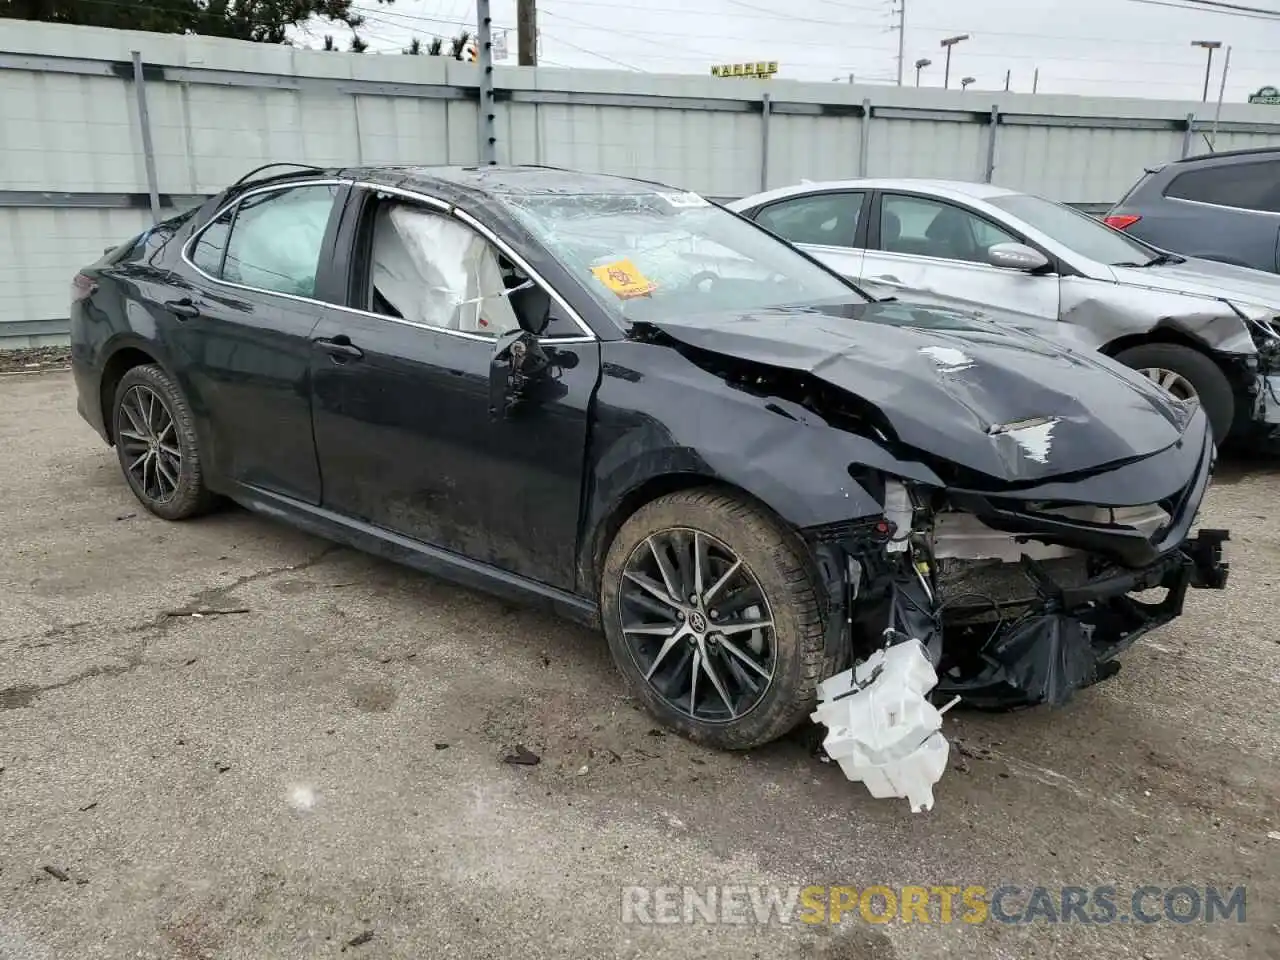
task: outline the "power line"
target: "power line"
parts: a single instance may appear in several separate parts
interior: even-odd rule
[[[812,23],[828,27],[845,23],[849,25],[871,25],[869,24],[855,24],[827,19],[819,19],[792,14],[780,15],[775,13],[767,8],[757,6],[744,0],[724,0],[737,7],[768,14],[768,19],[774,19],[798,22]],[[878,26],[883,24],[874,24]]]
[[[828,19],[819,19],[768,12],[767,8],[757,7],[738,0],[725,0],[725,1],[760,13],[741,13],[733,15],[738,19],[761,20],[776,22],[801,22],[812,23],[829,28],[842,26],[861,27],[881,27],[884,23],[878,23]],[[724,20],[719,14],[701,12],[687,7],[655,7],[646,4],[643,8],[644,13],[667,13],[700,16]],[[618,10],[618,3],[605,0],[572,0],[572,4],[575,8],[592,6],[606,8],[616,14]]]
[[[554,36],[543,29],[542,35],[568,47],[623,67],[634,72],[647,72],[640,68],[628,63],[598,52],[575,44],[560,37]]]
[[[1231,3],[1222,2],[1222,0],[1183,0],[1187,3],[1210,8],[1219,8],[1225,10],[1236,11],[1280,17],[1280,10],[1247,6]]]
[[[1110,64],[1139,64],[1183,70],[1194,64],[1192,60],[1121,58],[1076,57],[1061,55],[1036,55],[964,50],[963,57],[973,59],[995,59],[1003,61],[1027,60],[1040,63],[1067,62]],[[699,56],[719,58],[720,54],[706,51],[680,43],[673,45],[671,32],[629,29],[626,34],[669,51],[688,50],[693,55],[670,57],[654,56],[650,59],[695,59]],[[797,46],[830,49],[875,51],[887,55],[893,54],[889,47],[863,44],[841,44],[794,40],[776,40],[775,46]],[[603,33],[615,34],[617,30],[608,26],[597,26],[586,21],[543,10],[544,15],[576,25],[581,29]],[[757,39],[734,34],[717,34],[721,39],[751,41]],[[822,65],[833,61],[810,61],[810,65]],[[663,38],[667,43],[661,43],[648,37]]]
[[[1270,11],[1263,11],[1259,13],[1241,12],[1229,9],[1221,9],[1199,6],[1187,5],[1196,2],[1196,0],[1181,0],[1181,2],[1170,2],[1170,0],[1128,0],[1128,2],[1164,7],[1194,12],[1211,13],[1274,22],[1280,19],[1280,14]]]

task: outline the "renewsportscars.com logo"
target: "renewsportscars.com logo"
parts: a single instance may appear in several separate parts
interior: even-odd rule
[[[836,924],[846,922],[899,923],[1124,924],[1246,922],[1246,888],[1181,885],[1165,887],[1148,884],[1124,891],[1114,885],[1053,887],[1005,885],[990,887],[979,885],[890,886],[877,884],[863,887],[849,885],[789,887],[739,885],[623,887],[619,893],[622,924]]]

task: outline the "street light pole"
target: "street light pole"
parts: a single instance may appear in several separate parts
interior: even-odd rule
[[[929,66],[933,63],[930,59],[922,58],[915,61],[916,80],[915,85],[918,89],[920,85],[921,70],[925,67]]]
[[[898,28],[897,75],[897,86],[901,87],[903,83],[904,49],[905,45],[905,8],[906,0],[898,0],[899,6],[898,12],[899,16]]]
[[[962,41],[969,39],[969,35],[960,35],[944,39],[940,42],[940,46],[945,49],[946,53],[944,76],[944,89],[949,88],[949,72],[951,57],[952,47]]]
[[[1207,97],[1209,89],[1212,62],[1214,51],[1223,45],[1220,41],[1197,40],[1191,42],[1191,46],[1206,49],[1207,53],[1207,59],[1202,98],[1202,102],[1207,102]]]
[[[966,89],[971,84],[975,82],[975,78],[970,76],[971,77],[965,77],[961,79],[962,91]]]

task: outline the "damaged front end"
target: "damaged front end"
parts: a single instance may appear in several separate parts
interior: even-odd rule
[[[884,516],[806,531],[826,583],[831,607],[830,640],[849,657],[838,669],[853,668],[827,681],[814,719],[827,725],[826,752],[878,796],[907,796],[916,810],[932,805],[931,786],[945,768],[945,740],[940,741],[940,705],[960,701],[973,707],[1002,709],[1067,702],[1075,692],[1117,673],[1116,657],[1142,635],[1180,616],[1188,588],[1223,589],[1229,572],[1223,551],[1227,530],[1191,530],[1212,475],[1215,450],[1199,417],[1178,446],[1155,457],[1070,480],[1002,489],[932,488],[907,480],[883,477]],[[1157,473],[1186,479],[1155,502],[1128,503]]]

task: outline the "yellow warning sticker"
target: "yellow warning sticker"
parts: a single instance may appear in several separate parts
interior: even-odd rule
[[[592,268],[592,274],[620,299],[627,299],[647,295],[657,289],[657,285],[647,279],[628,258]]]

